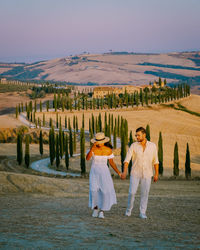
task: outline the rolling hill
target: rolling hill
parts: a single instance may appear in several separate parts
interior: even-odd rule
[[[200,94],[200,52],[186,52],[162,54],[144,54],[121,52],[110,52],[112,53],[98,54],[83,54],[75,56],[71,56],[45,61],[37,62],[30,64],[12,64],[0,63],[0,78],[4,77],[9,78],[27,81],[30,80],[36,80],[62,82],[67,82],[73,84],[84,84],[92,85],[96,84],[100,85],[115,84],[123,84],[138,85],[147,84],[151,81],[153,81],[159,77],[166,78],[168,83],[172,83],[182,81],[189,83],[191,85],[193,92]]]

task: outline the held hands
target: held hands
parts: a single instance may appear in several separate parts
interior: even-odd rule
[[[154,176],[154,182],[157,182],[158,180],[158,175],[156,173]]]
[[[123,172],[120,177],[122,180],[126,179],[126,174],[127,173]]]

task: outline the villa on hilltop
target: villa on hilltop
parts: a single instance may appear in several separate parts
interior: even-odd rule
[[[112,94],[116,94],[114,95],[119,96],[119,94],[124,94],[125,92],[129,94],[131,94],[135,92],[135,91],[139,91],[141,89],[150,88],[150,89],[154,87],[156,88],[160,87],[164,87],[165,86],[165,82],[161,81],[161,83],[159,86],[158,82],[154,81],[152,85],[151,84],[147,85],[136,86],[132,85],[128,85],[120,87],[95,87],[93,90],[93,97],[96,98],[102,98],[106,96],[107,95]]]

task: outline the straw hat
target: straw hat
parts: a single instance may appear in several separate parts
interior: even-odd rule
[[[96,138],[91,139],[92,144],[93,143],[97,142],[96,143],[100,144],[105,143],[111,140],[109,139],[111,138],[104,136],[106,135],[102,132],[100,132],[96,134],[95,137]]]

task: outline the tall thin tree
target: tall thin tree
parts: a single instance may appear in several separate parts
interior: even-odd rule
[[[43,139],[42,130],[40,130],[39,144],[39,149],[41,157],[43,154]]]
[[[85,155],[85,135],[84,128],[81,128],[81,138],[80,142],[81,146],[80,149],[81,147],[81,163],[80,161],[81,169],[81,174],[85,174],[86,170]]]
[[[27,133],[25,140],[25,157],[24,161],[25,159],[25,164],[27,168],[29,167],[30,163],[30,157],[29,142],[29,136]]]
[[[186,153],[185,168],[185,175],[186,179],[189,179],[191,176],[191,172],[190,159],[190,155],[189,144],[187,143]]]
[[[163,145],[162,138],[162,134],[163,133],[159,132],[159,136],[158,147],[158,153],[159,167],[159,174],[162,175],[163,175]]]
[[[174,157],[173,161],[174,165],[173,172],[174,176],[179,176],[179,158],[178,149],[178,145],[176,141],[174,148]]]

